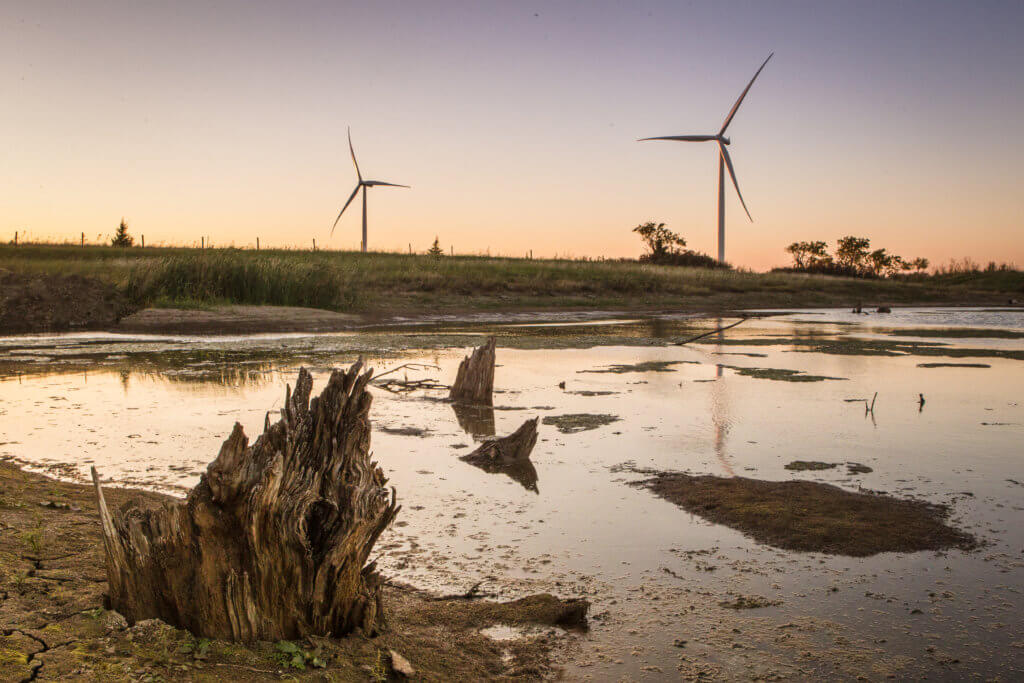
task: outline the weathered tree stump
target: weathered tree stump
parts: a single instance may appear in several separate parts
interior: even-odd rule
[[[475,349],[472,354],[464,359],[459,366],[455,381],[450,390],[449,398],[454,402],[489,406],[493,405],[493,391],[496,341],[494,337],[490,337],[484,345]]]
[[[537,491],[538,475],[529,458],[536,442],[538,418],[525,421],[515,432],[508,436],[485,441],[476,450],[460,459],[491,473],[501,473],[510,477],[529,490]]]
[[[476,450],[460,459],[476,464],[484,462],[509,464],[528,460],[537,439],[537,432],[538,418],[533,418],[524,422],[515,432],[508,436],[484,441]]]
[[[251,447],[239,423],[188,498],[150,511],[128,507],[112,514],[107,508],[95,468],[93,474],[105,544],[111,606],[132,622],[156,617],[200,636],[233,640],[288,640],[310,635],[342,635],[358,629],[371,636],[384,627],[380,579],[373,562],[366,564],[374,543],[398,512],[394,488],[389,494],[383,472],[369,457],[371,396],[365,389],[372,375],[358,362],[345,371],[335,370],[319,398],[310,399],[313,378],[301,368],[294,392],[287,390],[281,420],[271,426],[268,414],[264,432]]]

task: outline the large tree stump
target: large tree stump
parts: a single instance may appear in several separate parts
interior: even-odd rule
[[[371,636],[384,628],[380,578],[368,557],[377,539],[399,511],[394,490],[388,492],[383,471],[369,458],[371,395],[365,390],[373,371],[363,372],[359,361],[346,372],[335,370],[319,398],[310,399],[313,378],[301,368],[294,392],[287,388],[282,418],[271,426],[268,414],[264,432],[251,447],[239,423],[186,500],[147,511],[128,507],[112,514],[107,508],[95,468],[93,475],[104,536],[111,607],[132,622],[156,617],[200,636],[243,641],[293,639],[309,635],[341,635],[359,629]]]
[[[494,337],[490,337],[484,345],[475,349],[472,354],[464,359],[459,366],[455,381],[451,388],[449,398],[454,402],[476,405],[482,405],[489,406],[493,405],[493,391],[496,341]]]
[[[538,417],[524,422],[518,429],[509,436],[484,441],[476,450],[460,459],[491,473],[501,473],[510,477],[529,490],[537,491],[538,475],[529,458],[536,442]]]

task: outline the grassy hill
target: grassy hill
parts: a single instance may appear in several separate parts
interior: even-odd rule
[[[404,314],[494,310],[523,310],[589,308],[716,310],[765,307],[832,306],[921,303],[1006,303],[1009,298],[1024,299],[1024,274],[1019,271],[946,275],[905,280],[868,280],[788,273],[760,273],[649,265],[625,261],[536,260],[474,256],[444,256],[318,251],[116,247],[25,244],[0,246],[0,268],[22,277],[82,276],[100,281],[117,291],[131,307],[206,307],[221,304],[302,306],[365,314]]]

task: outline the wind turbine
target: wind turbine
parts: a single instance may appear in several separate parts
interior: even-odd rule
[[[749,220],[753,222],[739,189],[731,159],[727,147],[731,142],[729,138],[725,137],[725,133],[737,111],[754,82],[774,53],[771,53],[762,64],[741,94],[728,114],[719,132],[711,135],[685,135],[644,138],[638,141],[659,140],[666,140],[690,142],[700,142],[713,141],[717,142],[719,150],[718,215],[718,261],[725,261],[725,206],[724,169],[727,168],[735,189]]]
[[[382,181],[370,180],[364,180],[362,176],[355,156],[351,138],[350,127],[348,133],[348,139],[351,156],[357,172],[358,181],[355,188],[335,220],[331,230],[331,235],[333,235],[334,230],[344,212],[353,201],[360,189],[363,191],[362,200],[362,234],[361,251],[365,253],[367,250],[367,189],[371,187],[382,186],[409,188],[410,186],[391,183]]]

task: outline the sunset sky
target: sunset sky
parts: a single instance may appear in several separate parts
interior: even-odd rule
[[[95,239],[111,234],[122,216],[148,243],[191,244],[208,235],[215,245],[310,245],[357,249],[360,237],[358,204],[349,209],[331,239],[329,226],[356,182],[344,133],[349,125],[365,177],[412,185],[412,189],[375,189],[369,199],[371,249],[426,249],[435,237],[458,252],[619,257],[641,253],[631,227],[648,220],[664,221],[699,251],[715,253],[717,161],[713,143],[635,142],[645,136],[716,132],[734,100],[768,52],[776,52],[730,127],[732,160],[755,223],[748,222],[731,187],[727,195],[727,259],[758,270],[787,262],[783,248],[792,241],[858,234],[907,257],[926,256],[935,264],[957,257],[1024,263],[1024,39],[1024,2],[256,2],[63,2],[8,0],[0,5],[0,238]]]

